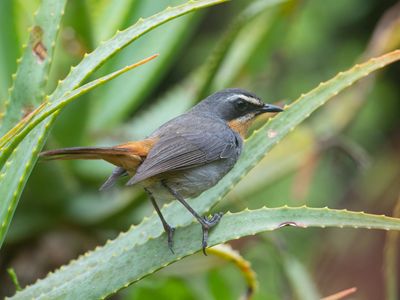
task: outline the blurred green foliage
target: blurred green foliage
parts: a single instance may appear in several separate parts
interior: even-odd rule
[[[83,97],[62,112],[48,140],[49,148],[80,145],[107,145],[143,137],[165,121],[182,112],[198,100],[198,96],[229,86],[242,87],[254,91],[267,102],[289,103],[301,94],[357,62],[399,47],[400,5],[394,1],[339,0],[335,1],[294,1],[273,1],[268,5],[258,7],[256,1],[234,1],[174,20],[158,28],[122,51],[90,77],[94,79],[154,53],[161,54],[157,60],[145,66],[138,73],[130,72]],[[399,199],[400,157],[400,124],[398,114],[400,110],[399,68],[398,64],[357,84],[328,104],[281,143],[233,189],[215,210],[222,211],[285,205],[345,208],[390,215]],[[7,267],[13,267],[22,286],[31,283],[51,270],[142,220],[152,209],[141,190],[115,189],[108,193],[100,193],[96,190],[112,169],[107,163],[90,161],[38,164],[28,182],[0,256],[0,295],[13,295],[14,287],[6,272]],[[252,264],[258,278],[259,288],[254,299],[309,299],[309,293],[328,295],[355,286],[358,290],[353,299],[398,299],[400,261],[396,259],[399,241],[391,239],[390,247],[397,251],[385,251],[385,232],[326,229],[303,230],[286,228],[276,232],[241,239],[231,244]],[[67,5],[56,47],[48,87],[49,92],[55,88],[58,80],[66,76],[71,65],[76,65],[85,53],[93,51],[101,42],[130,25],[140,17],[146,17],[182,1],[143,1],[138,0],[110,1],[70,0]],[[245,283],[236,267],[220,259],[194,255],[155,274],[118,293],[115,299],[235,299],[245,291]],[[0,1],[0,97],[5,98],[17,65],[15,60],[22,54],[21,41],[27,40],[33,13],[40,1]],[[392,282],[383,280],[382,261],[390,262]],[[215,70],[206,80],[202,74],[208,70]],[[383,255],[392,255],[395,259],[389,259]]]

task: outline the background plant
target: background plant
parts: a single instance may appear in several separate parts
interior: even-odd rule
[[[2,131],[3,135],[25,115],[24,121],[2,138],[2,171],[0,179],[2,222],[2,238],[7,237],[1,253],[3,293],[11,296],[14,288],[6,272],[7,267],[13,267],[23,287],[87,250],[127,230],[132,223],[139,223],[151,210],[142,191],[122,188],[101,195],[96,189],[112,168],[104,163],[90,162],[38,164],[29,180],[7,235],[6,228],[42,144],[50,126],[37,127],[25,137],[20,133],[51,107],[42,101],[57,103],[70,96],[69,92],[86,82],[99,78],[156,53],[160,54],[157,59],[86,94],[62,110],[48,140],[51,147],[116,143],[145,136],[160,124],[185,110],[203,96],[226,86],[241,86],[255,91],[267,101],[286,98],[280,102],[289,104],[300,95],[361,60],[380,55],[398,47],[399,6],[357,1],[318,2],[276,1],[235,2],[181,17],[148,33],[120,52],[115,42],[103,43],[120,30],[132,25],[140,17],[146,17],[165,9],[165,2],[125,0],[113,5],[111,1],[68,1],[52,59],[52,47],[45,47],[47,60],[38,64],[37,57],[24,54],[15,77],[10,76],[16,70],[21,41],[28,41],[28,47],[20,52],[31,54],[29,47],[44,38],[44,45],[56,38],[64,4],[51,5],[52,1],[43,1],[35,22],[30,16],[40,2],[4,1],[0,4],[1,72],[0,95],[10,103],[3,102]],[[259,230],[275,229],[282,224],[318,226],[357,226],[398,229],[398,221],[373,216],[309,208],[245,211],[244,208],[279,207],[284,204],[344,208],[391,215],[398,196],[399,159],[397,150],[399,89],[395,82],[398,65],[391,67],[377,78],[369,77],[339,95],[288,136],[235,187],[230,183],[239,181],[239,175],[253,165],[307,115],[350,83],[379,67],[383,59],[337,77],[331,84],[321,86],[289,107],[287,115],[268,123],[248,141],[247,148],[258,155],[247,155],[223,183],[196,202],[199,210],[208,211],[225,193],[230,193],[215,209],[241,211],[238,215],[228,215],[212,236],[215,243],[232,239],[229,224],[260,224]],[[397,299],[397,240],[392,231],[384,249],[384,232],[288,228],[235,242],[234,247],[253,264],[260,283],[255,297],[262,299],[300,298],[309,300],[357,285],[359,299]],[[153,216],[117,239],[26,290],[31,295],[59,296],[74,289],[81,296],[89,281],[98,289],[98,295],[108,295],[141,277],[133,274],[138,265],[127,263],[143,251],[156,250],[161,259],[155,267],[149,266],[146,274],[198,250],[197,243],[184,237],[196,236],[196,228],[178,206],[171,205],[166,208],[169,218],[175,216],[174,223],[181,227],[181,252],[174,258],[161,248],[164,243],[160,227]],[[173,296],[177,299],[231,299],[241,294],[246,285],[239,272],[222,260],[194,255],[119,292],[117,296],[123,299]],[[127,281],[107,289],[101,278],[93,279],[96,270],[88,271],[80,289],[72,284],[52,291],[58,280],[62,282],[115,255],[121,266],[111,262],[104,263],[104,274],[124,273],[114,278]],[[99,70],[96,64],[80,64],[69,73],[70,66],[78,63],[82,58],[86,63],[99,58],[106,63]],[[114,48],[117,53],[112,59],[99,50]],[[50,29],[51,35],[41,35],[36,23]],[[140,232],[145,233],[143,246],[137,246]],[[180,12],[171,8],[164,13],[171,16]],[[203,5],[200,1],[187,4],[187,8]],[[244,225],[242,235],[253,234]],[[380,272],[384,256],[385,279]],[[385,63],[397,60],[395,52]],[[24,140],[15,152],[18,137]],[[32,24],[30,39],[25,29]],[[253,223],[256,215],[262,216],[259,223]],[[170,0],[170,6],[183,2]],[[38,107],[33,115],[28,113]]]

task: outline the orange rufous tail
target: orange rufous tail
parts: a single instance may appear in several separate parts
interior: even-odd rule
[[[66,148],[51,150],[40,153],[40,156],[45,160],[64,160],[87,159],[101,159],[124,169],[130,173],[135,172],[137,168],[143,161],[154,144],[154,139],[141,140],[143,141],[131,142],[111,147],[82,147]]]

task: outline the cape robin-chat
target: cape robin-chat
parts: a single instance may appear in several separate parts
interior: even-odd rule
[[[197,196],[214,185],[230,171],[237,161],[242,150],[243,140],[250,125],[257,115],[268,112],[282,112],[280,107],[264,103],[254,94],[239,88],[232,88],[217,92],[209,96],[185,113],[169,121],[160,127],[144,140],[130,142],[110,147],[82,147],[58,149],[42,152],[40,156],[50,159],[101,159],[117,166],[110,176],[102,186],[101,190],[111,187],[120,176],[131,176],[127,185],[139,184],[144,187],[161,221],[168,238],[168,245],[173,253],[173,238],[174,228],[170,226],[163,216],[155,199],[176,199],[201,223],[203,235],[202,240],[203,253],[207,246],[208,232],[210,228],[217,224],[222,216],[220,212],[209,217],[201,216],[186,202],[185,198],[191,198]]]

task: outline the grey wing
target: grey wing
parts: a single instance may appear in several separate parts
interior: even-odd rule
[[[201,130],[187,130],[187,132],[181,132],[177,134],[164,136],[156,143],[143,163],[138,169],[136,175],[127,183],[130,185],[159,174],[166,172],[185,169],[203,165],[212,161],[238,156],[241,149],[241,140],[235,133],[228,128],[219,128],[223,132],[213,129],[212,132]],[[221,134],[216,134],[217,131]]]

